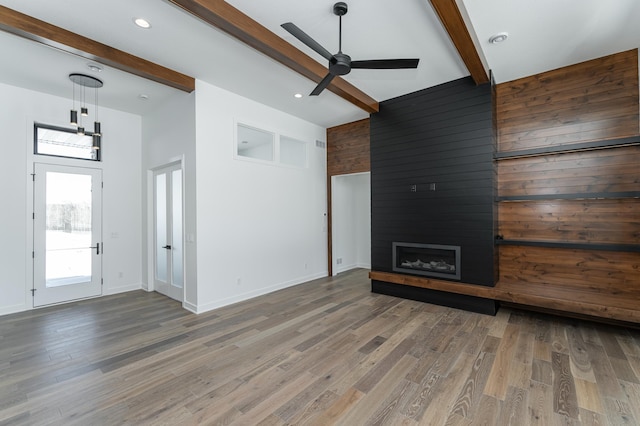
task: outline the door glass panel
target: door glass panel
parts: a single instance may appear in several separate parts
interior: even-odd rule
[[[158,174],[156,177],[156,255],[156,278],[161,281],[166,282],[167,280],[167,250],[163,247],[167,245],[167,235],[166,198],[166,174]]]
[[[183,287],[183,247],[182,224],[182,170],[174,170],[172,173],[172,234],[172,248],[171,252],[172,256],[172,284],[177,287]]]
[[[92,178],[88,175],[52,172],[47,172],[45,197],[46,209],[46,248],[45,283],[46,287],[53,287],[90,282],[92,275],[92,221]]]

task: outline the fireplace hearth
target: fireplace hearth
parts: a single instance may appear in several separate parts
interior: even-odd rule
[[[456,280],[460,280],[460,246],[428,244],[412,243],[393,242],[393,270],[396,272]]]

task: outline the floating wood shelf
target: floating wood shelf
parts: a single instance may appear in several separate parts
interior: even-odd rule
[[[634,136],[635,137],[622,138],[609,140],[588,142],[572,144],[551,146],[514,151],[508,151],[498,152],[493,155],[496,160],[502,160],[515,159],[525,157],[542,156],[595,150],[600,149],[622,147],[627,146],[640,145],[640,137]]]
[[[631,252],[640,252],[640,245],[628,244],[585,243],[575,242],[540,241],[520,240],[512,240],[496,239],[496,245],[507,245],[528,246],[553,248],[572,249],[583,249],[608,251]]]
[[[497,300],[510,303],[555,311],[559,311],[597,318],[634,323],[640,323],[640,306],[637,302],[640,298],[640,290],[631,289],[614,293],[605,291],[601,289],[565,287],[556,284],[550,285],[543,282],[517,281],[500,280],[494,287],[490,287],[439,280],[385,272],[373,271],[369,272],[369,279],[397,284]]]
[[[550,200],[581,200],[610,199],[633,198],[640,198],[640,191],[627,191],[623,192],[609,192],[587,193],[548,194],[541,194],[529,195],[525,194],[512,196],[500,196],[496,197],[496,201],[502,202],[505,201],[527,201]]]

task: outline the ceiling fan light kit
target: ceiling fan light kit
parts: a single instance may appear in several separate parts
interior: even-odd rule
[[[396,69],[417,68],[420,59],[390,59],[362,60],[352,61],[350,56],[342,52],[341,46],[342,38],[342,17],[348,12],[348,5],[344,2],[336,2],[333,7],[333,13],[339,17],[339,48],[337,53],[332,54],[320,44],[294,24],[290,22],[280,25],[288,32],[314,51],[322,56],[329,61],[328,70],[328,74],[323,78],[310,95],[314,96],[318,95],[330,84],[334,77],[348,74],[353,69]]]

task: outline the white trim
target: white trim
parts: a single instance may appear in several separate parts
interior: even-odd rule
[[[270,293],[283,289],[311,281],[317,279],[327,277],[328,271],[326,270],[320,273],[281,283],[265,288],[263,288],[216,301],[194,306],[190,303],[188,308],[184,302],[183,307],[195,313],[199,314],[240,302],[244,301]]]
[[[184,301],[182,305],[184,309],[185,309],[193,313],[198,314],[197,307],[197,305],[186,301]]]
[[[28,305],[24,304],[19,304],[17,305],[7,306],[0,309],[0,316],[1,316],[22,312],[31,309]]]
[[[142,290],[142,286],[141,282],[136,284],[131,284],[123,286],[113,288],[109,288],[105,291],[103,291],[103,296],[111,295],[128,292],[133,291]]]
[[[147,274],[146,291],[150,292],[155,290],[154,283],[154,278],[155,274],[154,267],[155,263],[154,255],[155,251],[154,236],[154,176],[153,168],[146,171],[147,180],[146,184],[147,184],[147,230]]]

